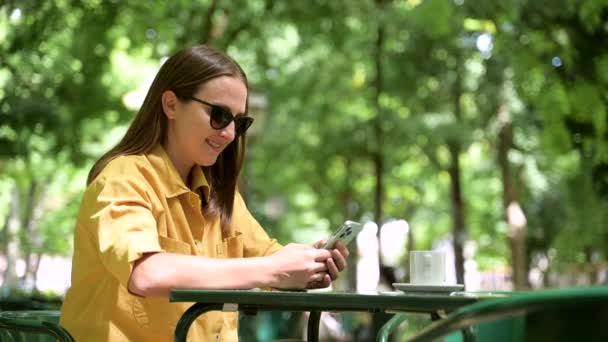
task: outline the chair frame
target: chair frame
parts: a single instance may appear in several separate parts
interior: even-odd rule
[[[5,316],[12,313],[19,314],[19,311],[4,311],[0,313],[0,329],[15,332],[30,332],[49,335],[62,342],[73,342],[75,341],[69,332],[58,324],[53,322],[36,320],[34,319],[9,317]]]
[[[433,341],[450,333],[468,328],[476,324],[505,318],[509,318],[544,310],[564,309],[589,305],[597,306],[601,304],[608,305],[608,286],[596,286],[598,287],[576,288],[519,292],[515,292],[509,297],[490,299],[469,305],[455,311],[444,320],[435,323],[424,329],[409,340],[411,342]]]

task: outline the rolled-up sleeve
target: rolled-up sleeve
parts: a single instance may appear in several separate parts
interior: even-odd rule
[[[90,206],[87,211],[89,215],[91,231],[103,265],[111,274],[117,278],[121,285],[128,287],[128,283],[134,262],[145,253],[162,251],[159,242],[157,224],[151,210],[151,202],[144,185],[135,179],[124,178],[122,179],[107,179],[93,183],[89,189],[93,193],[87,194],[97,197],[87,202]]]
[[[266,256],[274,253],[283,247],[277,240],[270,237],[248,210],[244,201],[240,194],[237,192],[235,196],[233,215],[233,227],[242,234],[244,250],[243,257],[249,257]]]

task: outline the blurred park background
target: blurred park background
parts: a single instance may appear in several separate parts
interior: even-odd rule
[[[296,1],[260,0],[137,1],[125,0],[3,0],[0,11],[0,267],[3,298],[42,295],[60,298],[69,285],[73,229],[87,174],[94,161],[121,138],[164,59],[179,48],[205,43],[226,51],[243,66],[251,83],[250,108],[255,121],[248,138],[248,156],[240,184],[251,212],[278,241],[309,243],[326,237],[347,218],[367,224],[352,251],[349,270],[334,288],[353,290],[390,289],[392,281],[407,282],[407,250],[442,249],[450,254],[450,281],[466,284],[468,290],[517,290],[607,283],[608,205],[608,0],[554,0],[549,3],[527,0],[318,0]]]

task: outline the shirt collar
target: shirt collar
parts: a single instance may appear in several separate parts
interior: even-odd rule
[[[168,199],[191,191],[195,191],[202,187],[201,195],[207,199],[209,192],[209,186],[201,167],[199,165],[195,165],[191,171],[190,182],[190,188],[188,188],[179,175],[173,163],[162,146],[158,143],[147,156],[154,169],[158,173],[163,191]]]
[[[201,194],[207,201],[209,196],[209,185],[202,169],[199,165],[195,165],[191,170],[190,181],[190,188],[194,191],[201,189]]]

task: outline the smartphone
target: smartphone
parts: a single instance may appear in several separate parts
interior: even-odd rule
[[[358,234],[362,230],[363,224],[348,220],[342,224],[334,234],[333,233],[322,248],[328,249],[332,249],[337,241],[341,241],[345,246],[349,244]]]

